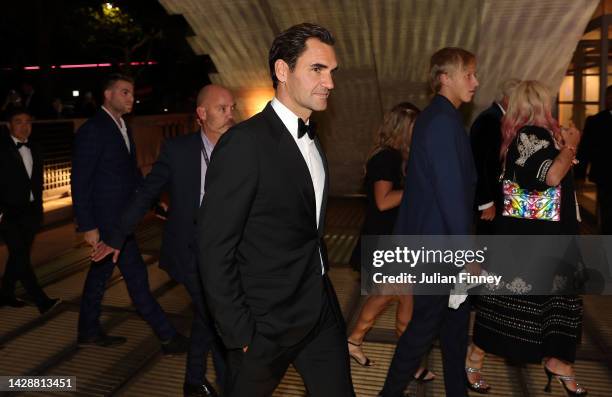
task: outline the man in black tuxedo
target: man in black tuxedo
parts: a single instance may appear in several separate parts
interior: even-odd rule
[[[501,120],[507,108],[510,95],[520,81],[516,79],[510,79],[501,84],[497,100],[495,101],[477,117],[471,127],[470,134],[472,149],[478,178],[476,187],[475,202],[479,214],[476,225],[476,234],[494,234],[493,221],[500,210],[502,197],[501,190],[501,184],[499,179],[501,171],[500,153],[501,141]]]
[[[129,76],[114,74],[107,78],[103,85],[104,103],[97,113],[79,128],[74,140],[71,181],[73,205],[78,231],[83,232],[85,241],[92,246],[92,255],[100,239],[107,240],[122,211],[128,203],[142,177],[136,162],[135,146],[129,129],[122,116],[130,112],[134,101],[134,83]],[[187,340],[177,332],[150,291],[147,269],[143,261],[134,234],[126,239],[117,262],[134,305],[142,317],[151,327],[161,341],[164,353],[168,354],[186,352]],[[122,344],[127,340],[123,337],[107,335],[102,329],[100,322],[101,306],[107,283],[116,265],[109,258],[98,262],[92,262],[86,278],[81,301],[78,329],[78,342],[80,347],[99,346],[107,347]]]
[[[195,311],[191,334],[190,348],[188,352],[184,388],[184,396],[212,396],[217,394],[204,376],[206,368],[206,354],[212,349],[219,384],[223,384],[225,376],[224,351],[213,327],[203,294],[197,261],[196,216],[204,194],[204,183],[212,150],[219,139],[234,123],[235,101],[230,91],[218,85],[207,85],[198,93],[196,113],[201,130],[191,134],[175,138],[165,142],[159,156],[152,169],[131,199],[119,220],[118,226],[105,242],[99,244],[93,259],[97,261],[112,253],[115,262],[126,237],[133,233],[138,223],[163,191],[167,190],[170,195],[170,206],[164,230],[159,264],[177,281],[184,284],[191,297]]]
[[[305,23],[291,27],[275,38],[269,53],[269,67],[276,92],[275,97],[260,113],[230,129],[218,142],[207,174],[206,191],[198,219],[199,262],[205,295],[222,338],[229,350],[228,361],[233,378],[227,395],[238,397],[271,396],[291,362],[302,376],[310,395],[320,397],[342,397],[354,395],[350,374],[344,322],[335,293],[327,275],[328,267],[323,237],[326,201],[329,183],[325,157],[309,119],[313,111],[325,111],[329,94],[334,87],[332,76],[337,66],[333,38],[327,30],[317,25]]]
[[[442,48],[432,55],[430,62],[430,82],[436,95],[416,120],[407,170],[405,188],[394,233],[402,235],[469,235],[471,231],[476,174],[469,138],[464,128],[459,106],[472,100],[478,84],[476,76],[476,58],[472,53],[460,48]],[[413,317],[410,324],[400,338],[381,393],[382,397],[402,397],[405,388],[419,367],[422,357],[430,347],[435,337],[439,335],[443,359],[446,396],[458,397],[467,396],[464,363],[467,351],[469,308],[465,302],[457,309],[449,309],[449,294],[443,295],[414,295]]]
[[[0,306],[22,307],[26,304],[15,297],[15,286],[17,281],[21,282],[29,296],[33,298],[42,315],[60,303],[60,299],[52,299],[47,296],[38,283],[30,261],[32,242],[42,220],[43,163],[40,148],[29,140],[32,120],[31,115],[24,109],[14,109],[8,118],[9,134],[0,136],[0,234],[6,243],[9,253],[0,291]]]
[[[601,225],[601,234],[608,235],[612,235],[612,174],[610,170],[612,162],[610,159],[612,144],[612,85],[607,87],[606,92],[606,108],[600,112],[593,116],[589,116],[586,120],[584,130],[584,134],[578,151],[577,158],[580,162],[577,171],[583,175],[586,171],[586,167],[590,163],[589,179],[597,185],[597,200]]]

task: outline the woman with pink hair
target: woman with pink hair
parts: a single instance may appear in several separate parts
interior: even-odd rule
[[[581,133],[574,128],[561,128],[551,114],[552,99],[549,90],[538,81],[523,81],[516,88],[510,98],[508,109],[502,121],[502,143],[500,155],[503,170],[504,208],[496,226],[496,235],[574,235],[578,233],[578,216],[572,170]],[[474,343],[468,354],[469,367],[479,371],[468,371],[468,377],[478,375],[484,359],[484,352],[492,353],[519,363],[542,363],[548,380],[545,390],[549,392],[552,379],[557,379],[569,396],[585,396],[588,392],[576,382],[573,365],[579,340],[582,321],[582,300],[576,295],[520,296],[481,296],[474,328]],[[532,208],[534,200],[521,200],[517,192],[523,195],[536,195],[542,199],[537,202],[543,207]],[[474,391],[488,392],[488,387]],[[515,199],[508,198],[511,193]]]

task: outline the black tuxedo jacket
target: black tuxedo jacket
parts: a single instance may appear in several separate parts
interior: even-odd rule
[[[583,177],[586,170],[587,164],[591,164],[589,179],[599,185],[612,186],[612,174],[610,171],[610,148],[612,145],[612,114],[610,109],[604,110],[593,116],[589,116],[586,120],[583,137],[579,147],[577,157],[580,161],[577,170],[578,175]]]
[[[31,150],[33,162],[32,174],[31,179],[28,175],[21,156],[9,134],[3,133],[0,137],[0,213],[4,213],[2,223],[6,221],[17,220],[30,208],[30,192],[32,192],[34,197],[35,219],[38,223],[42,218],[43,165],[40,148],[35,143],[31,141]]]
[[[327,163],[318,140],[316,144],[322,159],[326,176],[319,225],[317,229],[314,190],[309,171],[301,153],[293,138],[269,103],[262,112],[235,126],[221,137],[212,156],[206,179],[206,194],[199,212],[198,233],[200,256],[199,264],[206,297],[222,338],[228,348],[240,348],[250,343],[255,331],[284,347],[299,342],[315,324],[320,314],[324,285],[331,288],[328,282],[322,282],[321,258],[327,264],[327,256],[323,240],[323,235],[328,185]]]
[[[499,203],[501,200],[501,185],[499,181],[499,177],[501,172],[501,164],[499,155],[501,144],[501,121],[503,114],[499,106],[494,102],[490,107],[483,111],[476,119],[472,125],[470,135],[475,164],[478,177],[476,186],[475,205],[479,206],[493,201],[499,210]]]
[[[165,141],[158,158],[144,181],[138,188],[119,218],[117,226],[106,243],[115,248],[120,248],[128,235],[134,232],[137,225],[145,214],[157,200],[163,191],[167,191],[170,196],[170,205],[164,228],[160,259],[160,267],[164,268],[177,282],[184,282],[185,275],[197,272],[196,259],[196,219],[199,206],[201,163],[201,134],[197,133],[181,136]]]

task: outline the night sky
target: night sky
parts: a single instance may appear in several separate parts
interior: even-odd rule
[[[24,81],[31,83],[37,92],[49,102],[56,96],[68,104],[78,99],[71,96],[74,89],[82,92],[91,91],[98,96],[100,80],[112,71],[121,71],[136,77],[136,93],[140,101],[135,113],[158,113],[165,108],[171,111],[185,111],[191,108],[191,102],[198,89],[209,81],[208,74],[215,71],[214,66],[208,56],[195,56],[185,38],[193,33],[182,16],[170,16],[156,0],[123,0],[110,2],[87,0],[25,0],[4,2],[0,21],[0,100],[4,100],[10,89],[19,90]],[[111,64],[111,67],[60,69],[60,65],[95,64]],[[124,66],[130,62],[138,62],[151,61],[157,64],[149,66]],[[39,66],[40,70],[23,70],[29,66]],[[104,11],[105,6],[115,8],[109,13]]]

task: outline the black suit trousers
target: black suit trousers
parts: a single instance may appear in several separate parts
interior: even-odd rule
[[[415,374],[421,362],[422,357],[430,347],[435,337],[439,337],[443,360],[446,395],[450,397],[467,397],[464,364],[467,351],[469,311],[469,305],[465,302],[456,310],[448,308],[449,295],[425,296],[414,296],[413,317],[410,324],[400,338],[390,366],[382,393],[382,397],[402,397],[404,390]]]
[[[19,280],[28,294],[34,301],[38,307],[48,302],[49,298],[44,292],[40,286],[33,270],[30,257],[32,244],[37,230],[39,226],[39,217],[37,207],[31,205],[16,219],[10,219],[5,215],[0,226],[0,231],[9,251],[9,255],[2,281],[2,289],[1,294],[7,297],[14,297],[16,284]]]
[[[214,328],[211,316],[206,305],[199,274],[195,273],[184,276],[184,285],[188,292],[192,300],[194,311],[190,339],[190,347],[187,355],[185,383],[196,385],[202,384],[203,378],[206,371],[206,357],[209,351],[212,353],[213,361],[217,378],[217,383],[225,387],[226,379],[226,366],[225,359],[226,351],[221,341]]]
[[[226,394],[231,397],[266,397],[271,395],[282,379],[289,365],[293,364],[305,383],[309,396],[324,397],[350,397],[355,396],[352,384],[344,321],[338,317],[335,300],[328,288],[324,286],[324,294],[321,305],[321,314],[315,326],[304,339],[294,346],[284,347],[256,332],[246,353],[239,349],[231,350],[228,355],[228,362],[231,373],[230,391]]]

